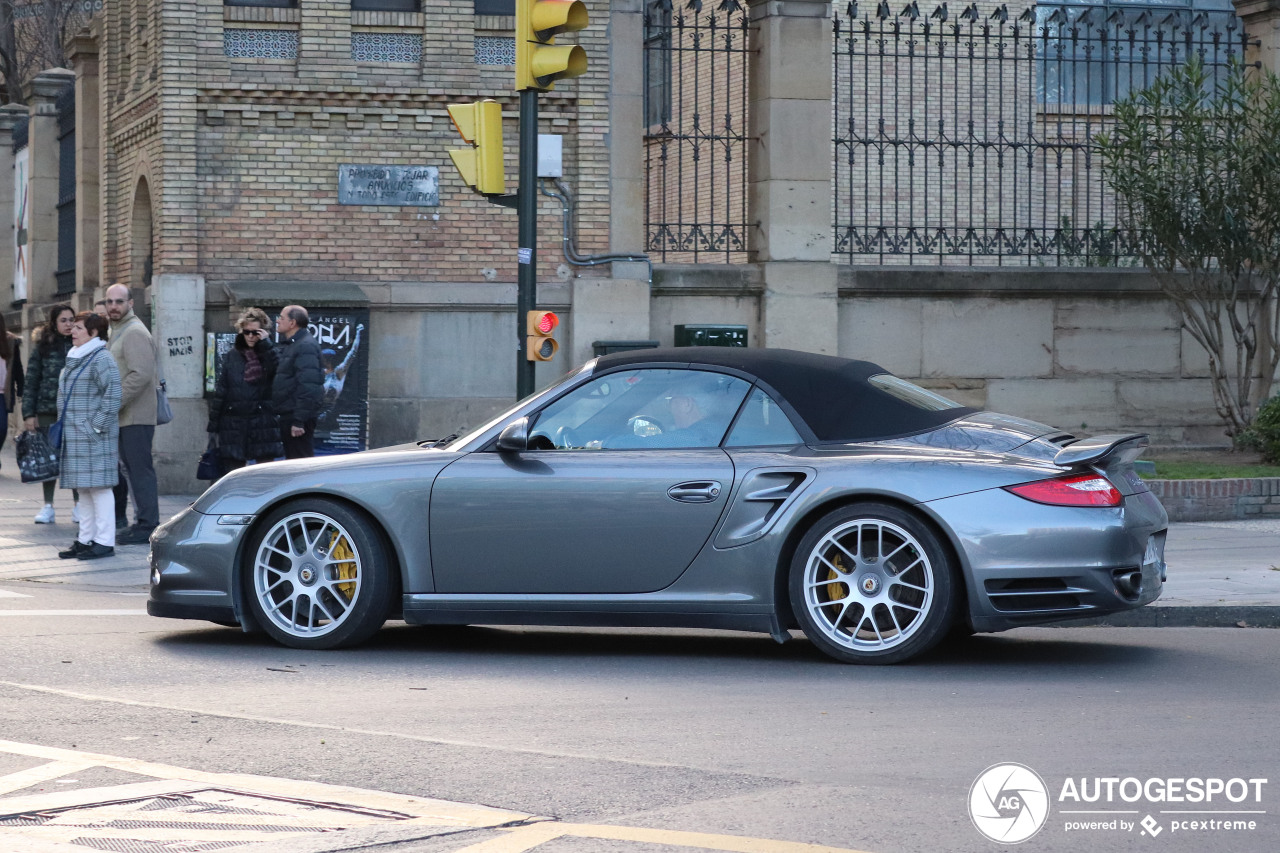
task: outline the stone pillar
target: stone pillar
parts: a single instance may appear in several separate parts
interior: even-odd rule
[[[0,228],[0,281],[10,281],[8,289],[0,295],[0,308],[7,310],[9,304],[15,300],[12,284],[15,259],[14,206],[15,179],[14,172],[14,154],[12,146],[12,131],[15,124],[28,115],[27,107],[15,104],[8,104],[0,108],[0,210],[4,211],[5,226]]]
[[[1261,62],[1263,68],[1280,74],[1280,0],[1233,0],[1236,13],[1242,20],[1247,33],[1261,42],[1257,47],[1250,45],[1247,52],[1246,60],[1251,63],[1257,61]]]
[[[78,35],[70,42],[69,55],[75,76],[76,94],[76,291],[83,296],[93,296],[100,283],[101,257],[100,234],[100,113],[99,92],[100,86],[97,39],[86,35]]]
[[[609,249],[614,254],[643,254],[645,242],[644,212],[643,99],[643,0],[616,0],[609,6],[609,72],[608,77],[609,129]],[[612,278],[575,278],[572,282],[572,344],[569,363],[577,364],[592,358],[592,343],[597,340],[643,340],[651,338],[649,267],[645,263],[621,262],[611,264]]]
[[[204,397],[205,336],[204,328],[205,281],[202,275],[158,274],[153,276],[149,294],[151,328],[159,351],[159,366],[165,380],[175,419],[169,424],[157,427],[154,443],[154,461],[161,493],[198,493],[203,488],[194,477],[199,454],[204,450],[203,437],[208,414]]]
[[[752,260],[761,265],[765,289],[761,305],[762,345],[835,355],[837,351],[837,270],[830,260],[832,233],[832,70],[829,58],[831,38],[830,0],[750,0],[751,38],[749,121],[750,222],[755,223],[749,248]]]
[[[24,87],[30,105],[28,202],[30,213],[28,233],[28,302],[34,305],[51,302],[55,297],[58,238],[57,204],[59,193],[59,133],[56,100],[65,88],[74,84],[74,72],[66,69],[50,69],[39,74]]]

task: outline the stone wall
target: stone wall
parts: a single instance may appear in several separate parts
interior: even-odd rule
[[[1182,330],[1177,312],[1146,272],[1108,269],[980,269],[954,270],[850,267],[838,268],[838,297],[829,308],[839,317],[838,354],[873,361],[902,376],[939,390],[965,404],[1026,417],[1083,434],[1123,431],[1149,432],[1157,444],[1227,445],[1228,441],[1215,414],[1205,352]],[[733,323],[746,325],[752,346],[762,342],[761,303],[768,292],[758,265],[725,267],[657,267],[653,290],[650,337],[671,345],[674,325],[684,323]]]

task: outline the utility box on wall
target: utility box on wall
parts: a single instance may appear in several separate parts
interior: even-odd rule
[[[745,325],[710,324],[679,324],[674,326],[674,343],[676,347],[696,346],[748,347],[748,331]]]

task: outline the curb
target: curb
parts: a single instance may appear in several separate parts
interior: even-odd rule
[[[1280,606],[1256,605],[1192,606],[1151,606],[1095,618],[1072,620],[1054,623],[1052,627],[1169,627],[1280,628]]]

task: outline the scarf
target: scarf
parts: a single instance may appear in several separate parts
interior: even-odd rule
[[[85,344],[78,346],[74,346],[68,351],[67,356],[68,359],[78,358],[92,354],[92,353],[106,345],[101,338],[96,336],[91,338]]]
[[[251,384],[256,383],[261,380],[264,374],[264,370],[258,353],[252,348],[248,348],[244,350],[244,355],[246,363],[244,371],[244,381]]]

